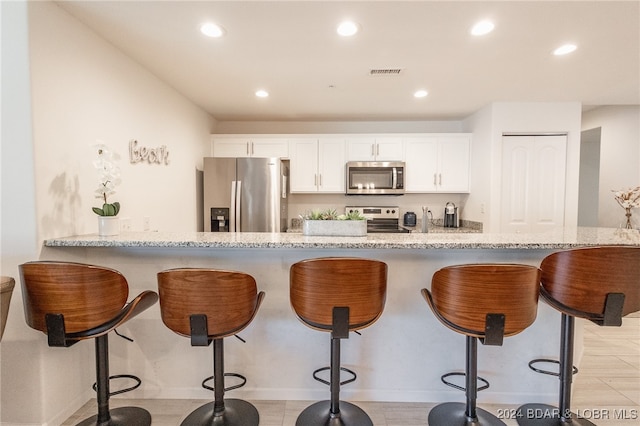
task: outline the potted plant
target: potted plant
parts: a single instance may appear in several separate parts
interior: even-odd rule
[[[358,212],[352,212],[348,214],[339,215],[335,209],[327,209],[325,210],[312,210],[312,211],[300,216],[303,221],[303,235],[316,236],[366,236],[367,230],[366,218]]]
[[[97,150],[97,157],[93,164],[98,171],[99,177],[98,187],[95,192],[97,198],[101,199],[103,203],[101,207],[92,207],[92,211],[98,215],[98,219],[99,235],[104,236],[117,235],[119,232],[119,223],[116,217],[120,210],[120,202],[108,203],[108,196],[115,194],[115,187],[120,184],[120,171],[115,162],[116,157],[114,153],[109,150],[105,144],[100,144],[95,147]]]

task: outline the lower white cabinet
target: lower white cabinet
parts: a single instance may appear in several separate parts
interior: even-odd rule
[[[426,135],[406,138],[404,142],[406,167],[405,172],[405,191],[411,193],[439,192],[454,193],[462,193],[469,192],[469,176],[471,136],[467,134],[443,134],[441,135]]]
[[[213,157],[252,157],[267,158],[269,157],[288,158],[288,143],[286,139],[282,138],[256,137],[223,137],[215,136],[213,139]]]
[[[289,140],[290,176],[290,192],[295,193],[345,193],[345,174],[346,154],[344,138],[300,138]]]

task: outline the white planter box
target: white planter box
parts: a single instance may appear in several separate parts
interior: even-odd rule
[[[367,232],[367,220],[303,220],[303,235],[314,236],[366,236]]]

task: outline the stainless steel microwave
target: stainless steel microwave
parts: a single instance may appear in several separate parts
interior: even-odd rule
[[[351,195],[378,195],[382,194],[395,195],[400,195],[404,194],[404,178],[405,162],[347,162],[346,167],[346,194]]]

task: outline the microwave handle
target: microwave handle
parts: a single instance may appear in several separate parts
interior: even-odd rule
[[[397,189],[397,169],[398,168],[394,167],[392,169],[392,187],[393,189]]]

